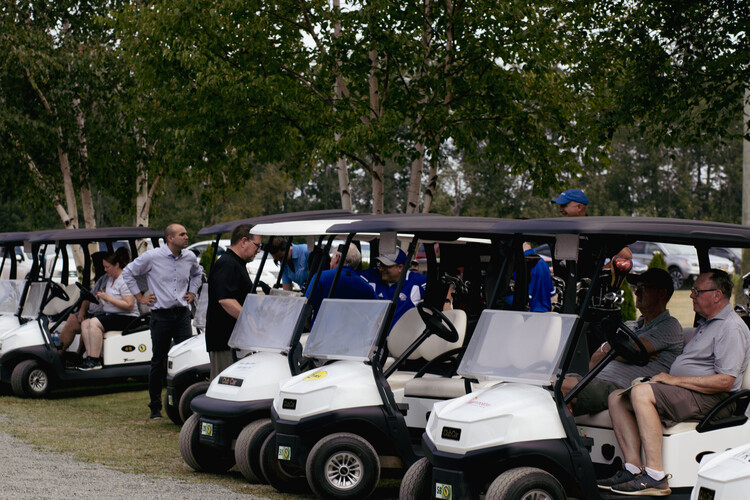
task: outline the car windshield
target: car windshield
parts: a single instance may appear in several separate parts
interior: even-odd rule
[[[324,299],[317,315],[302,356],[320,359],[327,359],[367,361],[374,351],[375,345],[391,302],[380,300]]]
[[[282,352],[288,349],[307,298],[296,296],[285,296],[248,294],[244,302],[242,310],[229,339],[228,345],[233,348],[260,351]]]
[[[571,332],[576,319],[576,315],[543,313],[531,313],[512,311],[484,310],[458,369],[459,374],[465,377],[483,380],[498,380],[527,383],[537,385],[550,385],[558,368],[563,349]]]

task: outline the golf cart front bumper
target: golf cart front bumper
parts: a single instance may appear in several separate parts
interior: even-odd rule
[[[422,443],[425,455],[433,466],[430,490],[435,498],[454,499],[479,499],[483,489],[497,476],[504,471],[512,468],[528,466],[542,469],[554,475],[568,492],[579,490],[587,491],[586,486],[576,481],[571,473],[578,466],[571,457],[571,451],[565,440],[543,440],[513,443],[495,447],[468,452],[464,455],[442,452],[425,436]],[[593,490],[597,487],[592,476]]]
[[[260,418],[268,418],[272,400],[268,399],[251,401],[230,401],[212,398],[204,394],[196,396],[191,403],[192,411],[200,417],[200,443],[206,445],[223,449],[231,449],[233,442],[247,423]]]

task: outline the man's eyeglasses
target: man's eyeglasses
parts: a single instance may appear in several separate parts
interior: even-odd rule
[[[260,250],[261,248],[261,244],[259,244],[252,240],[248,240],[248,241],[256,246],[257,250]]]
[[[691,294],[700,295],[700,294],[706,292],[719,290],[715,288],[709,289],[701,289],[691,288]]]

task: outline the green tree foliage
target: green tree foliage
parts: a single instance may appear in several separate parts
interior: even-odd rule
[[[649,269],[653,268],[660,269],[667,271],[667,264],[664,255],[660,252],[655,252],[651,260],[648,264]]]
[[[624,300],[621,309],[622,317],[623,321],[631,321],[637,319],[638,313],[635,306],[635,300],[634,295],[632,289],[626,279],[623,283],[621,287],[624,293]]]
[[[676,2],[669,0],[636,0],[629,2],[614,0],[596,0],[588,2],[559,2],[560,10],[570,17],[575,29],[565,34],[580,48],[578,63],[573,67],[583,86],[590,90],[600,102],[600,120],[614,132],[622,125],[632,124],[638,127],[641,134],[653,144],[682,145],[708,143],[725,134],[729,126],[741,115],[744,93],[750,84],[750,47],[747,36],[747,21],[750,17],[750,3],[743,0]]]

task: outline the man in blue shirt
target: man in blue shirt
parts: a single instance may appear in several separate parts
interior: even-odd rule
[[[189,306],[193,301],[202,281],[203,272],[194,253],[185,249],[188,245],[188,235],[183,225],[171,224],[165,230],[166,245],[146,252],[125,267],[122,274],[124,282],[140,304],[148,306],[151,310],[150,326],[153,351],[148,381],[150,399],[151,419],[161,418],[161,390],[166,368],[167,356],[172,339],[176,345],[192,336],[191,317]],[[144,296],[136,281],[136,276],[145,276],[148,284],[149,294]]]
[[[280,262],[284,259],[285,251],[286,253],[286,260],[282,272],[282,288],[285,290],[292,290],[292,282],[297,283],[302,289],[308,281],[308,267],[307,263],[310,252],[305,244],[294,244],[290,245],[283,237],[274,237],[267,245],[267,250],[274,260]]]
[[[356,273],[355,269],[361,263],[361,255],[355,244],[350,244],[334,293],[333,298],[362,299],[376,299],[375,293],[367,281]],[[330,270],[323,271],[315,287],[308,287],[305,294],[308,298],[313,310],[312,324],[322,301],[329,296],[330,291],[342,253],[336,250],[331,260]]]
[[[396,253],[390,254],[384,254],[377,257],[378,267],[370,268],[362,272],[361,276],[370,284],[378,299],[392,300],[400,277],[406,264],[406,255],[401,249],[397,249]],[[392,326],[399,320],[404,313],[423,300],[427,280],[425,276],[412,271],[407,271],[406,277],[396,305]]]

